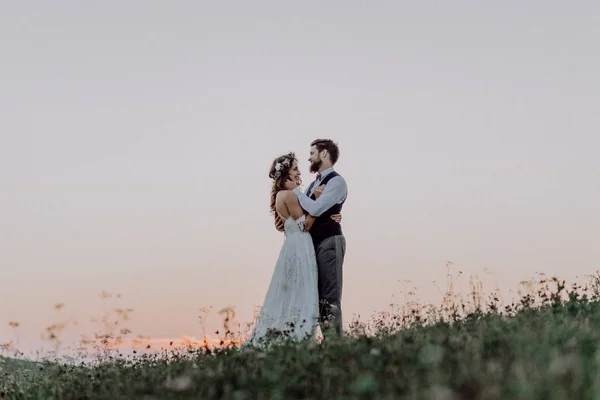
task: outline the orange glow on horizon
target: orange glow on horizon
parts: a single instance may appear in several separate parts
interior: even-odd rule
[[[241,345],[245,339],[235,338],[223,338],[207,335],[203,338],[198,338],[194,336],[187,336],[177,337],[142,337],[132,338],[110,339],[104,344],[99,346],[112,350],[163,350],[179,348],[183,347],[188,348],[216,348],[227,347],[233,345]],[[94,342],[89,340],[84,339],[81,343],[80,348],[84,349],[86,348],[95,347]]]

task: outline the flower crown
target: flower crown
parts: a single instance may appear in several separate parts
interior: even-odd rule
[[[275,173],[269,175],[273,179],[278,179],[282,174],[284,172],[290,168],[293,162],[296,158],[295,153],[291,152],[279,158],[283,158],[283,160],[275,164]]]

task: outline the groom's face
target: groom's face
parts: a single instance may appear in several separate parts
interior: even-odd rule
[[[310,155],[308,160],[310,163],[310,171],[313,172],[318,172],[322,165],[322,160],[319,152],[316,146],[314,145],[313,145],[310,150]]]

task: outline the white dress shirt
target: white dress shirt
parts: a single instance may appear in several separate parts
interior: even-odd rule
[[[315,200],[310,198],[314,189],[320,185],[320,179],[316,182],[311,193],[303,193],[299,188],[293,189],[299,200],[301,207],[314,217],[318,217],[333,206],[333,205],[342,203],[346,199],[347,193],[347,186],[345,181],[342,176],[338,175],[329,180],[324,190],[319,198]],[[332,167],[321,172],[321,180],[334,170]]]

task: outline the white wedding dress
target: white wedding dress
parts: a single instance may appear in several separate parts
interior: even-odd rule
[[[245,342],[243,346],[252,345],[258,347],[274,341],[278,338],[299,340],[307,338],[316,338],[316,329],[318,325],[319,312],[318,307],[318,273],[314,246],[310,234],[304,231],[304,215],[295,221],[290,215],[284,224],[285,240],[281,249],[264,301],[252,332]]]

